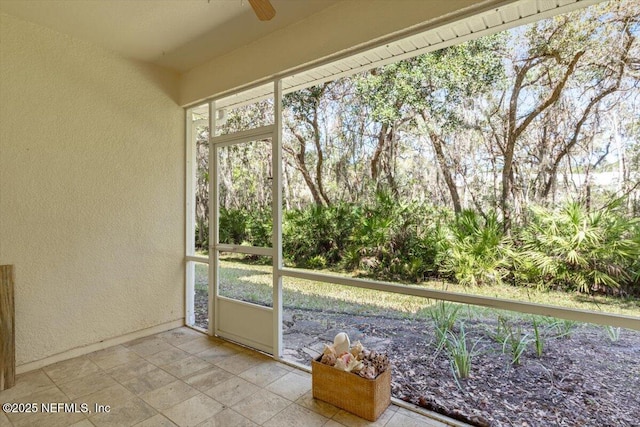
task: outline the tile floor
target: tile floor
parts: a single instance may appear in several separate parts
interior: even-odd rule
[[[0,413],[0,426],[58,427],[123,426],[267,426],[271,427],[302,426],[349,426],[425,427],[446,425],[392,404],[376,423],[371,423],[323,402],[314,400],[311,395],[311,377],[308,373],[275,361],[264,355],[222,340],[211,338],[188,328],[178,328],[51,365],[44,368],[19,375],[13,388],[0,392],[0,403],[35,403],[39,413]],[[41,403],[69,404],[68,409],[78,409],[65,412],[64,405],[51,405],[58,413],[42,413]],[[109,405],[109,412],[95,410]]]

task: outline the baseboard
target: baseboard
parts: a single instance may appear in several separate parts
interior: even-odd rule
[[[140,330],[116,337],[107,339],[96,343],[71,349],[39,360],[23,364],[16,367],[16,374],[20,374],[41,368],[48,365],[83,355],[109,347],[117,345],[136,339],[159,333],[185,325],[185,318],[176,320]]]

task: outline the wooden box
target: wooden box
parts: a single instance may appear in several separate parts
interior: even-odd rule
[[[313,397],[331,404],[370,421],[375,421],[385,410],[390,404],[391,390],[390,386],[391,380],[391,367],[373,380],[363,378],[356,374],[339,370],[333,367],[320,363],[317,359],[312,361],[312,389]]]

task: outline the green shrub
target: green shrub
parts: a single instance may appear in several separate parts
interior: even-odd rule
[[[447,236],[440,243],[438,260],[441,272],[453,278],[463,285],[479,285],[500,283],[507,272],[507,259],[505,255],[509,245],[503,236],[502,227],[494,213],[490,213],[486,218],[471,210],[465,210],[449,223]]]
[[[245,214],[245,219],[246,223],[245,228],[245,235],[243,241],[250,242],[250,245],[262,247],[272,247],[272,216],[270,208],[264,208],[262,209],[252,209]]]
[[[322,256],[326,261],[326,266],[336,266],[341,262],[348,240],[351,235],[357,216],[356,207],[346,203],[338,203],[328,207],[312,205],[302,209],[285,210],[283,222],[283,247],[284,257],[290,262],[299,267],[309,267],[310,260],[317,256]]]
[[[395,280],[405,280],[419,282],[436,273],[435,259],[437,254],[437,239],[440,234],[440,223],[447,214],[446,210],[437,209],[424,203],[414,203],[402,204],[397,202],[388,193],[378,193],[374,201],[357,209],[358,223],[350,239],[344,262],[344,268],[358,268],[376,277]]]
[[[307,261],[307,267],[314,269],[323,269],[327,267],[327,261],[325,257],[321,255],[315,255]]]
[[[227,244],[240,244],[246,239],[246,230],[247,214],[243,210],[235,209],[228,209],[221,206],[219,216],[219,242]]]
[[[532,219],[526,228],[521,233],[522,246],[517,267],[529,281],[586,293],[594,291],[612,291],[624,286],[637,287],[638,263],[640,256],[640,238],[638,234],[638,219],[627,219],[617,213],[615,207],[610,207],[589,213],[580,203],[569,203],[558,212],[542,208],[532,208]]]

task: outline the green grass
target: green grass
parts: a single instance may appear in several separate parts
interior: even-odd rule
[[[437,301],[424,298],[300,279],[285,277],[283,281],[283,302],[285,307],[292,307],[333,311],[357,314],[378,314],[382,311],[393,317],[408,317],[429,318],[429,311]],[[420,287],[459,293],[464,293],[573,308],[635,316],[640,316],[640,300],[615,298],[606,296],[595,296],[591,297],[558,291],[546,291],[501,285],[473,287],[464,287],[453,283],[427,282]],[[271,266],[250,264],[237,257],[221,258],[220,267],[221,286],[220,291],[222,295],[271,306],[272,290],[272,281]],[[196,287],[201,289],[207,287],[207,264],[196,264]],[[491,308],[474,307],[468,314],[484,315],[496,312]],[[345,276],[350,276],[344,273],[336,273]]]

